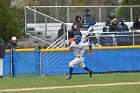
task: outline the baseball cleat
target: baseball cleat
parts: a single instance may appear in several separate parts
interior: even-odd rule
[[[71,78],[70,74],[69,76],[68,76],[64,79],[69,80],[71,79]]]
[[[94,70],[90,70],[89,72],[90,76],[91,79],[93,72],[93,71]]]

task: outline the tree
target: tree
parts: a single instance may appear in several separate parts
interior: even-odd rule
[[[130,8],[120,8],[118,11],[118,16],[119,18],[123,17],[128,21],[130,21]],[[121,3],[121,5],[140,5],[140,0],[123,0]],[[133,20],[135,20],[135,18],[139,16],[140,11],[140,7],[134,7],[133,10]]]
[[[12,36],[16,36],[17,38],[21,37],[22,33],[21,35],[20,27],[18,21],[18,19],[17,21],[14,13],[11,8],[8,8],[5,4],[4,0],[0,0],[0,12],[1,10],[0,17],[0,37],[6,42],[11,39]]]
[[[5,4],[8,8],[10,8],[11,2],[11,0],[4,0]]]

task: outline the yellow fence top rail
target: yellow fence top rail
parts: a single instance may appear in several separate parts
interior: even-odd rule
[[[26,48],[24,49],[14,49],[16,53],[17,52],[32,52],[36,50],[33,48]],[[10,52],[10,50],[8,49],[6,49],[6,52]]]
[[[92,50],[104,50],[117,49],[123,49],[136,48],[140,48],[140,45],[136,46],[106,46],[96,47],[92,47]],[[60,52],[69,51],[69,48],[55,48],[51,49],[40,49],[40,52]],[[33,52],[36,50],[33,48],[27,48],[23,49],[15,49],[15,52]],[[6,49],[6,52],[8,53],[11,51],[8,49]],[[84,49],[89,50],[89,48],[87,47]]]
[[[123,49],[136,48],[140,48],[140,46],[102,46],[100,47],[92,47],[92,50],[107,50],[110,49],[108,50],[113,49]],[[60,52],[69,51],[69,48],[57,48],[53,49],[41,49],[40,52]],[[84,49],[88,50],[90,48],[87,47]]]

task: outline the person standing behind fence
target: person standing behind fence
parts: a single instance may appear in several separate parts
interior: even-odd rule
[[[140,17],[137,17],[133,24],[132,28],[134,29],[132,30],[140,30]]]
[[[108,16],[108,19],[106,21],[106,26],[109,26],[110,25],[112,20],[115,19],[115,14],[112,12],[110,12]]]
[[[65,33],[67,30],[65,24],[62,23],[61,28],[58,30],[58,38],[60,38],[64,34],[64,30],[65,30]],[[65,29],[64,29],[65,28]]]
[[[79,29],[78,31],[77,24],[76,23],[73,23],[72,28],[69,33],[69,44],[67,45],[70,45],[74,40],[74,36],[76,35],[80,35],[82,38],[82,33],[81,33]]]
[[[81,18],[78,14],[75,18],[75,23],[74,21],[73,25],[76,24],[77,26],[77,30],[80,31],[82,30],[82,25]]]
[[[17,43],[17,38],[14,36],[13,36],[8,44],[6,48],[9,49],[15,49],[19,48],[19,45]]]
[[[4,41],[0,38],[0,78],[3,78],[3,61],[5,54],[5,45]]]
[[[91,10],[87,9],[85,10],[86,14],[83,18],[86,18],[87,22],[90,26],[92,26],[96,24],[96,22],[94,17],[90,15],[90,11]]]
[[[99,37],[100,43],[102,46],[114,46],[116,44],[113,44],[113,39],[110,33],[108,33],[108,28],[107,27],[103,27],[103,33],[100,34],[100,39]]]
[[[125,19],[123,18],[122,17],[119,24],[119,28],[121,32],[124,31],[129,31],[128,27],[125,23]]]
[[[88,23],[86,18],[84,17],[82,21],[83,27],[82,31],[83,29],[83,31],[87,31],[90,27],[89,23]]]
[[[88,30],[89,33],[86,35],[86,40],[83,42],[89,42],[95,45],[95,46],[99,46],[98,40],[95,35],[94,30],[93,26],[92,28],[91,26]]]
[[[118,32],[119,30],[119,28],[118,23],[119,23],[117,19],[113,19],[111,22],[111,24],[109,26],[109,32]]]

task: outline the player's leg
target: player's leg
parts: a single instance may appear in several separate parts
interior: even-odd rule
[[[80,67],[81,67],[87,71],[88,71],[89,75],[90,73],[90,79],[92,77],[93,71],[87,67],[84,63],[84,58],[80,60],[82,61],[78,63]]]
[[[3,78],[3,60],[4,59],[0,58],[0,78]]]
[[[81,60],[78,58],[76,58],[70,62],[69,65],[69,74],[66,78],[66,80],[68,80],[72,78],[72,74],[74,65],[79,64],[77,63]]]

